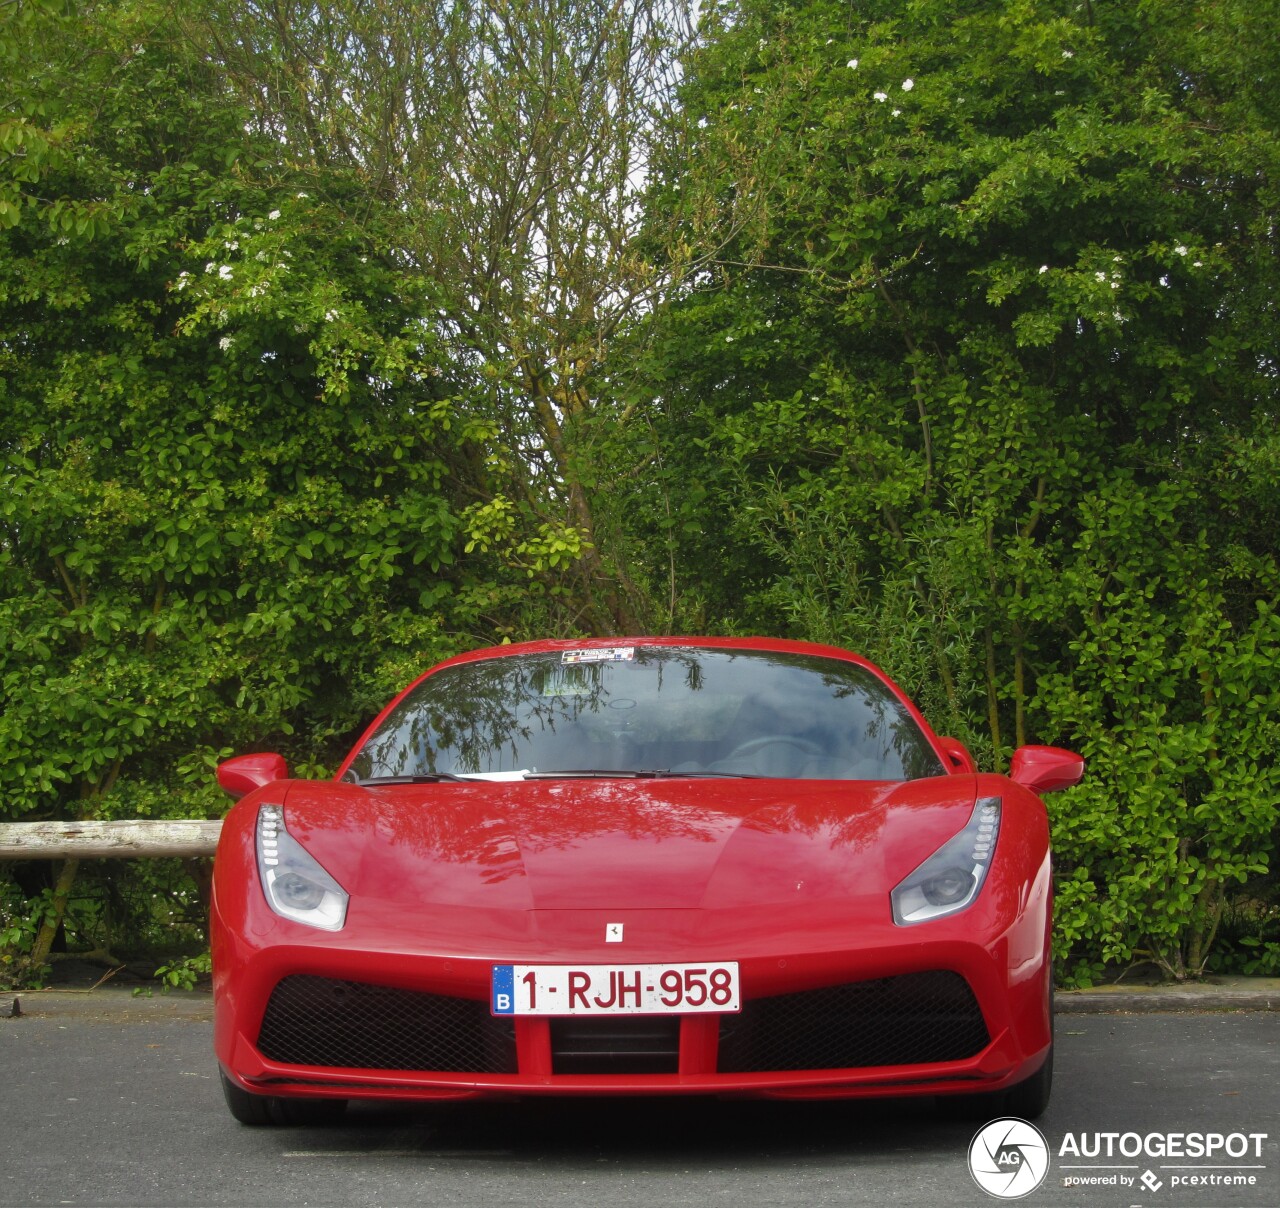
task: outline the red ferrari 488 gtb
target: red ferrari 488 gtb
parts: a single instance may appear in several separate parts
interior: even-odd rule
[[[330,782],[291,780],[279,755],[243,755],[219,766],[219,783],[239,800],[225,820],[215,864],[212,922],[216,1052],[231,1113],[246,1124],[297,1123],[330,1119],[352,1098],[422,1100],[549,1095],[702,1095],[810,1098],[903,1095],[983,1095],[988,1114],[1038,1115],[1048,1100],[1052,1073],[1051,870],[1044,792],[1076,783],[1084,762],[1060,748],[1028,746],[1014,752],[1008,776],[979,773],[959,742],[936,736],[915,706],[871,663],[840,649],[765,639],[637,638],[507,645],[458,656],[423,674],[374,721]]]

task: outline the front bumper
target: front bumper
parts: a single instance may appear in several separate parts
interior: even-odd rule
[[[741,912],[721,920],[698,911],[699,947],[666,948],[667,960],[737,959],[741,970],[743,1010],[740,1015],[628,1016],[565,1022],[541,1017],[494,1018],[488,1008],[492,964],[551,956],[544,952],[497,950],[491,958],[362,944],[358,933],[326,937],[272,917],[257,919],[263,926],[233,933],[219,922],[215,904],[215,1044],[219,1063],[238,1086],[260,1094],[421,1100],[542,1095],[703,1095],[804,1098],[930,1095],[999,1090],[1027,1078],[1044,1062],[1051,1039],[1046,914],[1023,911],[1007,929],[982,939],[982,911],[920,929],[862,926],[855,945],[823,946],[820,936],[832,933],[810,914],[804,928],[773,915],[770,944],[761,932],[744,930]],[[686,944],[694,920],[668,917],[663,924]],[[603,935],[603,924],[578,920],[584,933]],[[627,953],[628,959],[659,960],[657,953]]]

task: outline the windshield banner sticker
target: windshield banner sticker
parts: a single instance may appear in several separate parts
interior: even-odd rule
[[[562,652],[561,663],[566,664],[572,664],[602,662],[613,662],[634,661],[635,647],[607,647],[578,650],[567,650]]]

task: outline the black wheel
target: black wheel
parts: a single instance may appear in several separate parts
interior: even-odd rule
[[[1046,1109],[1051,1095],[1053,1071],[1053,1048],[1051,1044],[1044,1063],[1036,1073],[1005,1091],[1003,1106],[1004,1114],[1028,1120],[1034,1120]]]
[[[935,1101],[936,1110],[946,1119],[968,1122],[984,1122],[1006,1116],[1016,1117],[1030,1121],[1041,1115],[1048,1105],[1052,1084],[1053,1050],[1051,1046],[1042,1067],[1028,1078],[1002,1091],[969,1093],[954,1095],[938,1096]]]
[[[1026,1079],[1002,1091],[939,1097],[937,1102],[940,1109],[951,1118],[968,1120],[979,1119],[989,1120],[1002,1116],[1011,1116],[1030,1121],[1039,1117],[1047,1107],[1051,1096],[1053,1076],[1054,1042],[1054,992],[1051,987],[1049,994],[1049,1006],[1051,1041],[1043,1065]]]
[[[224,1098],[233,1117],[242,1124],[253,1126],[277,1125],[290,1126],[326,1125],[336,1123],[345,1114],[347,1099],[331,1099],[288,1098],[253,1094],[235,1085],[225,1074],[220,1072]]]
[[[1035,1120],[1046,1109],[1051,1095],[1053,1076],[1054,1042],[1056,1020],[1055,1011],[1055,988],[1051,981],[1049,990],[1048,1003],[1051,1042],[1043,1065],[1032,1075],[1004,1092],[1004,1110],[1006,1114],[1028,1120]]]

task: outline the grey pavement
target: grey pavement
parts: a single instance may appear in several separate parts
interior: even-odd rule
[[[198,992],[138,997],[109,985],[87,993],[62,990],[22,995],[22,1017],[0,1019],[5,1122],[0,1129],[0,1204],[244,1208],[395,1208],[399,1205],[562,1205],[566,1208],[620,1208],[625,1205],[778,1205],[813,1208],[998,1204],[975,1186],[965,1162],[976,1121],[923,1101],[770,1103],[697,1099],[556,1101],[408,1106],[360,1102],[336,1128],[251,1129],[234,1124],[221,1100],[211,1048],[211,997]],[[1280,1022],[1275,985],[1228,979],[1192,990],[1136,987],[1061,994],[1054,1099],[1038,1123],[1052,1154],[1048,1178],[1021,1202],[1036,1208],[1272,1208],[1280,1202]],[[1099,1135],[1267,1134],[1256,1157],[1211,1165],[1150,1157],[1076,1158],[1069,1149]],[[1253,1177],[1248,1187],[1180,1185],[1174,1180]],[[1117,1185],[1072,1183],[1081,1177],[1115,1179]],[[1179,995],[1199,995],[1190,1011]]]

